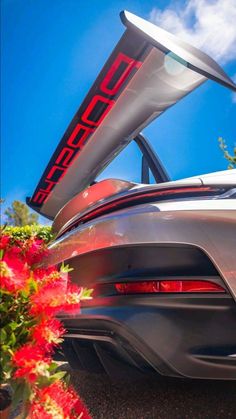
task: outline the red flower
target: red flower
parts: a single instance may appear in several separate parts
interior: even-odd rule
[[[45,349],[49,351],[55,346],[62,342],[61,338],[65,332],[65,330],[62,325],[62,324],[59,320],[55,319],[48,319],[46,320],[42,320],[40,323],[35,326],[32,335],[33,338],[36,342],[38,346],[39,346],[43,345]]]
[[[59,278],[55,278],[53,282],[45,283],[36,293],[31,296],[31,314],[33,315],[44,314],[48,316],[54,315],[62,311],[73,314],[80,312],[80,299],[83,289],[74,284],[67,284],[67,276],[62,276],[62,274]]]
[[[47,250],[43,240],[39,239],[30,239],[27,244],[27,248],[25,252],[25,256],[26,260],[29,265],[33,265],[40,262],[43,258],[45,256],[48,254],[48,250]]]
[[[1,249],[5,250],[7,247],[10,241],[10,236],[6,235],[1,235],[0,240],[0,250],[3,250]]]
[[[26,344],[17,350],[13,356],[13,364],[18,368],[15,372],[14,377],[18,378],[22,377],[26,379],[30,382],[35,382],[38,376],[47,376],[47,370],[49,365],[51,361],[51,358],[45,354],[45,348],[41,348],[34,346],[31,344]]]
[[[61,278],[61,274],[60,273],[55,266],[50,266],[52,267],[42,268],[37,268],[33,270],[35,280],[40,283],[46,283],[53,282]]]
[[[43,285],[36,293],[31,296],[31,309],[30,311],[32,315],[44,314],[47,315],[54,315],[63,309],[66,299],[66,284],[59,278],[57,281]]]
[[[67,288],[66,299],[63,309],[67,314],[76,314],[80,312],[80,299],[82,294],[83,288],[79,287],[75,284],[69,284]]]
[[[91,419],[86,409],[80,400],[75,392],[72,387],[66,388],[65,384],[59,381],[57,381],[47,387],[37,389],[35,395],[34,399],[31,405],[28,417],[28,419],[56,419],[77,419],[81,414],[81,418],[86,419]]]
[[[11,253],[12,252],[7,252],[4,256],[2,261],[0,263],[0,287],[5,290],[9,292],[17,292],[23,289],[26,285],[28,278],[29,280],[30,273],[26,264],[21,261],[17,256],[18,255],[16,252],[14,258]]]
[[[38,402],[36,401],[32,403],[30,407],[30,410],[27,416],[27,419],[55,419],[55,417],[53,415],[53,414],[47,412],[44,405],[41,405],[41,402]]]
[[[15,245],[14,245],[10,247],[4,255],[8,257],[8,259],[12,259],[17,258],[21,260],[21,261],[25,263],[24,258],[23,259],[21,252],[22,254],[22,249],[19,247]]]
[[[81,414],[82,413],[81,419],[91,419],[91,417],[86,407],[78,397],[77,398],[76,402],[74,406],[74,411],[75,415],[74,418],[77,419]]]

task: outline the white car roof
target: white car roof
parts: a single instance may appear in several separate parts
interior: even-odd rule
[[[194,180],[198,180],[204,185],[213,185],[211,184],[224,185],[226,184],[231,185],[235,185],[236,187],[236,169],[229,169],[231,170],[220,171],[196,176],[188,178],[175,181],[174,183],[182,183],[193,184]]]

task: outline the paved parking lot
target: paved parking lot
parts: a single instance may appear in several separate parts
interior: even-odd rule
[[[151,378],[134,382],[111,382],[107,376],[93,375],[85,373],[72,372],[72,381],[81,396],[87,404],[94,419],[158,419],[209,418],[213,419],[218,418],[236,418],[236,382],[196,381],[186,381],[174,379],[159,379]]]

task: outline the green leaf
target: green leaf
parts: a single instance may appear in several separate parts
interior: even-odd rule
[[[64,262],[63,262],[60,267],[60,272],[65,273],[67,273],[73,271],[73,268],[70,267],[69,264],[65,265]]]
[[[49,377],[50,382],[53,382],[61,379],[66,375],[66,371],[59,371]]]
[[[58,363],[54,362],[50,362],[52,363],[50,364],[48,369],[50,372],[55,371],[58,367]]]
[[[30,388],[29,384],[25,383],[24,386],[22,393],[22,398],[23,402],[25,401],[29,401],[29,400],[31,393],[31,386]]]
[[[21,293],[22,297],[26,299],[28,298],[29,294],[29,292],[25,290],[22,290]]]
[[[92,299],[92,294],[94,290],[92,289],[83,288],[83,291],[81,296],[81,300],[86,299]]]
[[[14,381],[16,382],[12,383],[13,393],[12,408],[15,409],[19,403],[20,402],[22,401],[22,394],[24,391],[24,389],[25,383],[21,381],[22,382]]]
[[[60,371],[48,376],[42,376],[38,377],[37,382],[37,383],[39,387],[43,387],[51,384],[56,381],[63,379],[66,374],[66,371]]]
[[[14,321],[12,321],[9,325],[10,328],[12,328],[10,329],[14,331],[16,328],[20,326],[20,324]]]
[[[6,342],[7,340],[7,334],[5,329],[3,327],[0,331],[0,340],[1,344]]]
[[[15,355],[14,354],[14,353],[9,347],[8,351],[11,356]]]
[[[16,337],[13,331],[10,336],[10,343],[13,347],[15,345],[16,341]]]
[[[67,370],[66,373],[64,377],[63,378],[64,383],[65,382],[67,386],[69,386],[71,377],[70,376],[69,372]]]
[[[35,280],[31,279],[29,283],[30,289],[31,291],[36,292],[38,290],[38,286]]]

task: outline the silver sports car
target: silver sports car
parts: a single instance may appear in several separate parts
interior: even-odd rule
[[[196,378],[236,379],[236,169],[172,181],[148,142],[140,132],[149,123],[167,109],[208,79],[212,79],[236,92],[236,86],[217,63],[204,53],[154,25],[128,12],[121,12],[121,19],[126,27],[125,32],[109,58],[70,124],[51,159],[32,197],[26,201],[32,208],[52,220],[56,238],[50,249],[50,254],[45,264],[58,264],[66,260],[74,269],[72,275],[75,282],[94,290],[93,299],[83,303],[81,315],[63,318],[67,331],[63,351],[72,367],[119,376],[153,373],[169,376]],[[105,168],[131,141],[136,143],[142,155],[141,184],[124,180],[110,179],[98,181],[97,177]],[[155,183],[151,184],[151,176]]]

